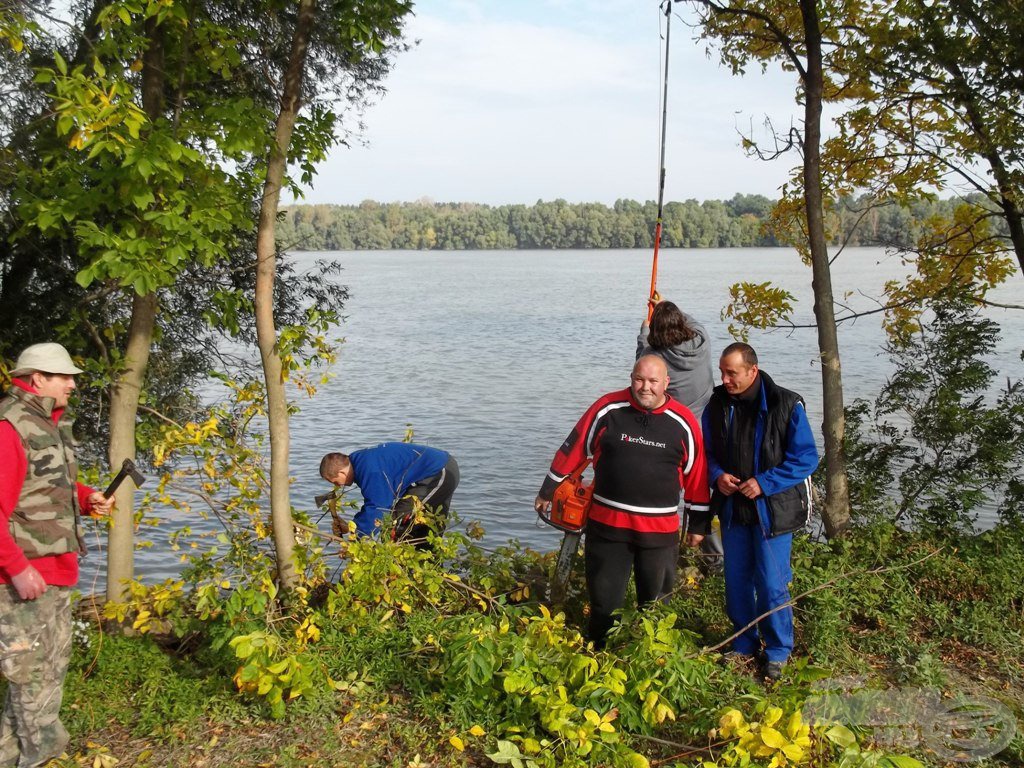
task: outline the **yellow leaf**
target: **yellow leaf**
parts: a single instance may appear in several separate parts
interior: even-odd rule
[[[473,725],[469,732],[472,736],[479,737],[485,735],[485,731],[482,727],[478,725]]]
[[[456,750],[460,752],[464,751],[465,747],[464,742],[457,736],[451,736],[449,740],[451,744]]]
[[[719,721],[720,729],[730,732],[722,735],[728,737],[734,731],[744,724],[744,719],[742,713],[738,710],[734,709],[730,709],[722,715]]]
[[[786,731],[790,739],[796,738],[800,733],[802,726],[802,718],[800,710],[794,711],[789,720]]]
[[[770,706],[766,709],[763,721],[764,726],[774,726],[781,718],[783,713],[782,709],[776,706]]]
[[[776,730],[769,726],[763,726],[760,732],[761,738],[764,744],[774,749],[781,749],[789,742]]]
[[[802,762],[804,758],[805,754],[804,750],[799,746],[795,744],[788,744],[782,747],[782,752],[791,760],[796,763]]]

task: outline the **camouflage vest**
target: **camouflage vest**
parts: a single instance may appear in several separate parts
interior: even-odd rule
[[[19,499],[10,519],[10,533],[28,559],[84,551],[82,535],[78,525],[79,511],[76,485],[78,468],[73,452],[70,421],[62,417],[58,426],[52,420],[53,400],[29,393],[13,386],[0,401],[0,420],[7,420],[19,435],[26,453],[28,467]]]

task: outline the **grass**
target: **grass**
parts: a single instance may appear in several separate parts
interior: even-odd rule
[[[76,642],[62,716],[73,737],[71,754],[60,766],[171,766],[444,766],[489,765],[494,742],[487,734],[474,739],[466,734],[475,714],[469,700],[456,702],[454,681],[445,681],[436,656],[416,650],[442,623],[428,611],[417,610],[384,628],[375,614],[324,621],[316,658],[328,678],[348,682],[335,690],[318,690],[290,702],[284,719],[270,719],[264,705],[239,697],[221,659],[214,659],[197,644],[160,643],[150,637],[125,637],[89,630]],[[698,703],[657,732],[660,740],[633,737],[632,748],[667,765],[694,765],[701,753],[680,758],[685,744],[704,746],[721,708],[768,698],[784,706],[813,694],[816,677],[843,678],[858,674],[868,687],[898,692],[929,691],[995,699],[1020,719],[1024,714],[1024,660],[1020,651],[1024,629],[1024,533],[1010,527],[952,542],[875,525],[828,544],[799,540],[794,549],[794,595],[810,591],[796,606],[797,649],[782,686],[766,690],[746,669],[709,661]],[[695,632],[700,645],[710,646],[730,635],[720,577],[694,578],[697,571],[684,561],[682,584],[663,613],[675,611],[677,628]],[[977,765],[1008,766],[1024,765],[1024,738],[1019,734],[1002,753]],[[628,626],[611,645],[612,654],[637,640],[635,615],[628,614]],[[930,766],[944,763],[925,750],[914,754]],[[583,619],[577,594],[570,615]],[[457,749],[451,737],[462,738],[463,750]],[[457,627],[459,616],[444,619]]]

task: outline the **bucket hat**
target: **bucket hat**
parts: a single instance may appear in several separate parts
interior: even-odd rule
[[[75,366],[67,350],[61,344],[51,342],[32,345],[24,349],[18,357],[15,367],[9,374],[13,377],[38,371],[43,373],[73,375],[83,373],[81,369]]]

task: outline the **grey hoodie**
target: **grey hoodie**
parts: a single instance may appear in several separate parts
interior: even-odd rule
[[[687,406],[699,421],[703,411],[711,396],[714,386],[709,347],[708,335],[704,327],[691,316],[683,312],[687,324],[695,331],[696,337],[668,349],[656,350],[648,345],[649,328],[644,322],[637,339],[637,359],[646,354],[654,354],[663,358],[668,366],[669,383],[668,392],[673,398]]]

